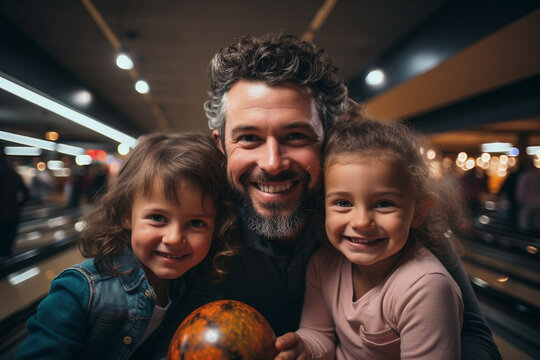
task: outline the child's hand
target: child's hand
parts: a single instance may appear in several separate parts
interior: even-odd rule
[[[300,337],[294,332],[289,332],[277,338],[275,344],[276,348],[279,353],[275,360],[290,360],[294,359],[301,360],[309,360],[304,344]]]

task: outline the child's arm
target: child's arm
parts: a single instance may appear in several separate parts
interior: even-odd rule
[[[398,317],[397,324],[401,339],[401,359],[460,359],[461,351],[460,346],[463,306],[459,292],[451,281],[443,274],[434,273],[423,276],[400,296],[402,300],[397,306],[396,316]]]
[[[52,283],[48,296],[40,303],[37,309],[37,313],[28,320],[27,325],[30,335],[21,345],[15,359],[72,359],[82,355],[88,324],[85,308],[89,298],[89,286],[83,275],[73,270],[63,271]]]
[[[277,340],[281,342],[285,342],[290,345],[290,340],[295,348],[292,353],[303,354],[307,357],[298,357],[298,359],[334,359],[335,355],[335,331],[333,318],[325,302],[324,290],[322,284],[326,281],[335,281],[325,278],[328,274],[323,265],[323,258],[321,252],[317,252],[312,258],[308,266],[306,274],[306,289],[305,293],[301,319],[300,328],[295,335],[299,339],[296,343],[293,337],[287,334]]]

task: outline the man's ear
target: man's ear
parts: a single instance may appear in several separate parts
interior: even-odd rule
[[[413,217],[411,223],[411,228],[418,228],[423,222],[433,204],[433,200],[431,197],[424,199],[416,205]]]
[[[223,154],[225,154],[224,145],[222,142],[222,140],[218,129],[214,129],[212,132],[212,137],[218,148]]]

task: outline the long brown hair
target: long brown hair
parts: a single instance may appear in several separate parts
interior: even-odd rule
[[[459,236],[462,232],[460,226],[463,214],[463,206],[462,195],[456,183],[449,176],[441,176],[435,172],[427,158],[426,153],[430,147],[428,142],[421,136],[402,123],[395,122],[389,123],[363,118],[357,118],[342,121],[335,125],[327,139],[324,150],[324,168],[328,169],[337,159],[341,155],[361,155],[376,156],[382,154],[403,165],[407,172],[413,186],[417,202],[429,199],[433,200],[433,204],[421,226],[410,231],[409,240],[418,241],[433,253],[445,264],[449,264],[458,258],[461,251]]]
[[[231,242],[232,234],[236,221],[235,212],[227,199],[227,182],[224,167],[224,157],[210,137],[195,133],[162,134],[158,133],[142,137],[115,180],[99,200],[95,208],[83,218],[85,227],[81,234],[80,249],[83,256],[95,259],[96,267],[101,270],[116,273],[112,266],[112,260],[116,250],[130,246],[131,232],[123,226],[130,218],[134,199],[137,194],[147,195],[156,179],[161,181],[165,195],[174,202],[178,202],[177,195],[181,181],[186,181],[200,188],[203,196],[211,198],[216,210],[216,224],[211,249],[206,259],[210,258],[215,270],[218,274],[224,274],[228,256],[234,255],[235,249]]]

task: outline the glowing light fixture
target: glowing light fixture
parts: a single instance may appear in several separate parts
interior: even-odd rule
[[[136,91],[142,94],[145,94],[149,92],[149,86],[147,82],[143,80],[138,80],[135,85],[135,87]]]
[[[116,65],[120,68],[124,70],[129,70],[133,68],[134,64],[132,60],[129,55],[125,52],[120,52],[116,59]]]
[[[60,170],[64,168],[64,164],[63,161],[57,160],[49,160],[47,163],[47,168],[50,170]]]
[[[125,144],[122,143],[118,145],[117,150],[120,155],[127,155],[131,149]]]
[[[46,132],[45,137],[47,140],[54,141],[58,140],[59,136],[59,134],[57,132],[53,131],[48,131],[50,132]]]
[[[0,140],[4,140],[34,147],[37,147],[45,150],[54,151],[74,156],[84,153],[84,149],[79,147],[38,139],[30,137],[7,132],[3,131],[0,131]]]
[[[384,82],[385,78],[385,75],[383,71],[379,69],[375,69],[375,70],[370,71],[365,78],[365,82],[369,85],[374,86],[380,85]]]
[[[511,156],[515,157],[519,155],[519,149],[515,147],[512,147],[510,150],[509,148],[508,155]]]
[[[41,161],[36,164],[36,169],[39,171],[44,171],[46,170],[46,166],[45,162],[44,162]]]
[[[5,147],[3,152],[7,155],[16,156],[39,156],[42,154],[42,150],[40,148],[34,147],[23,147],[9,146],[11,147]]]
[[[80,106],[86,106],[90,104],[92,100],[92,96],[90,92],[86,90],[79,90],[73,94],[72,99],[74,103]]]
[[[118,142],[124,143],[133,148],[138,143],[136,139],[106,125],[78,111],[72,109],[48,97],[37,90],[33,89],[26,85],[22,86],[16,83],[14,79],[5,74],[0,71],[0,88],[63,117],[80,125]]]
[[[540,146],[530,146],[526,148],[526,153],[530,155],[540,154]]]
[[[88,155],[77,155],[75,159],[76,164],[80,166],[89,165],[92,163],[92,158]]]
[[[481,145],[482,152],[491,153],[508,152],[512,147],[512,143],[507,143],[495,142],[493,143],[485,143]]]

